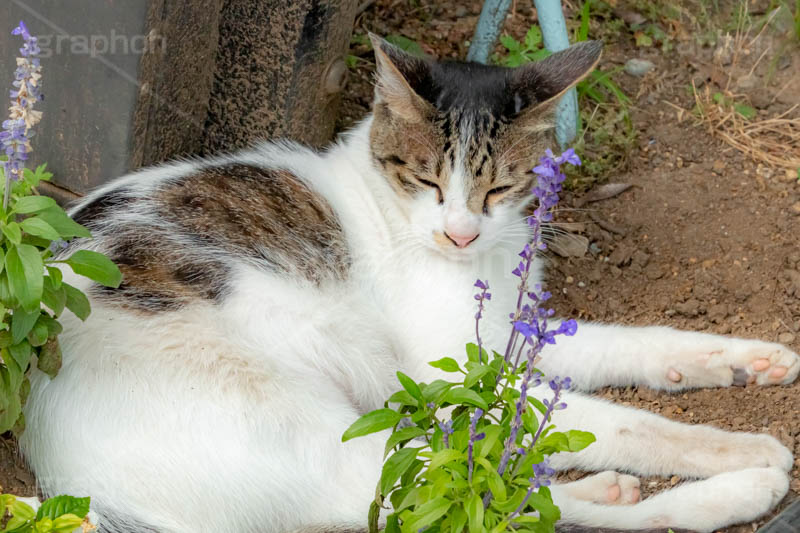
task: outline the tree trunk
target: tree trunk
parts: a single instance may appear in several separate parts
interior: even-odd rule
[[[344,56],[347,49],[358,2],[350,0],[277,0],[268,1],[240,0],[225,0],[220,27],[220,41],[217,53],[217,72],[211,97],[204,145],[207,152],[228,151],[248,145],[256,138],[287,137],[318,146],[331,140],[340,95],[347,73]]]

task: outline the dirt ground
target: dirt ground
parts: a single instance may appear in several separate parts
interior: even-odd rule
[[[589,240],[585,252],[571,257],[552,255],[549,282],[560,315],[622,324],[660,325],[781,342],[800,352],[800,184],[795,173],[762,165],[728,147],[678,108],[689,110],[695,105],[690,86],[731,87],[763,117],[773,116],[800,102],[800,53],[797,45],[784,49],[776,62],[758,61],[754,52],[730,65],[715,66],[714,47],[692,44],[692,27],[674,30],[676,44],[691,43],[665,52],[636,46],[632,34],[624,31],[608,39],[602,68],[623,65],[629,58],[646,58],[656,67],[641,79],[622,72],[614,78],[633,99],[632,112],[637,141],[625,170],[606,177],[608,182],[632,184],[632,188],[613,198],[584,204],[588,191],[577,191],[566,196],[559,219],[574,233]],[[791,490],[781,507],[800,497],[800,382],[790,386],[729,388],[670,394],[639,388],[601,390],[601,396],[688,423],[708,423],[727,430],[771,433],[792,450],[796,457]],[[400,34],[417,42],[427,54],[463,59],[481,7],[479,1],[379,0],[366,6],[357,19],[356,33]],[[341,113],[340,127],[346,127],[368,112],[371,94],[372,57],[365,44],[354,44],[353,53],[358,56]],[[0,483],[5,491],[30,496],[35,490],[34,479],[19,460],[14,442],[8,438],[0,444]],[[520,39],[536,19],[529,2],[517,0],[513,16],[509,17],[504,31]],[[649,479],[643,483],[645,495],[681,482],[676,476],[669,480]],[[647,14],[642,2],[619,2],[619,12]],[[768,517],[755,523],[728,528],[725,532],[748,533],[767,521]],[[735,2],[722,3],[720,18],[729,17]],[[564,1],[568,18],[577,7]],[[767,8],[750,3],[754,14]],[[592,26],[591,38],[604,29]],[[697,3],[687,3],[687,14],[692,12]]]

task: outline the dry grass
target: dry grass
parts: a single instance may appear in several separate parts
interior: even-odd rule
[[[700,123],[711,133],[727,144],[752,158],[771,167],[795,170],[800,169],[800,106],[796,105],[777,116],[761,119],[749,119],[742,115],[736,108],[737,95],[727,92],[718,103],[707,86],[702,92],[694,88],[695,105],[695,115]]]
[[[771,167],[800,172],[800,104],[772,117],[757,118],[756,110],[744,104],[746,98],[742,95],[734,93],[731,88],[732,79],[729,75],[723,90],[713,92],[707,85],[702,91],[692,86],[695,103],[693,114],[668,102],[679,111],[679,121],[685,115],[694,115],[700,125],[731,147],[745,154],[755,161]],[[732,73],[761,37],[778,11],[774,10],[753,38],[753,26],[746,27],[747,13],[747,2],[742,4],[743,13],[737,22],[735,34],[725,36],[717,52],[731,56],[731,65],[724,70]],[[752,76],[757,66],[773,49],[770,44],[763,50],[749,69],[747,76]]]

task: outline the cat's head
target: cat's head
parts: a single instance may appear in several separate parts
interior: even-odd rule
[[[375,36],[371,36],[377,61],[377,74],[370,144],[373,161],[392,187],[410,223],[411,237],[450,256],[467,258],[490,248],[513,234],[519,238],[523,211],[530,202],[535,175],[531,171],[547,148],[554,147],[555,108],[562,95],[592,71],[599,60],[602,44],[594,41],[580,43],[538,62],[511,68],[459,62],[443,62],[411,55]]]

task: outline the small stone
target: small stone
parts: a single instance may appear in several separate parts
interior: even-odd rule
[[[564,257],[583,257],[588,249],[589,243],[589,239],[582,235],[570,234],[561,234],[556,236],[554,240],[550,243],[549,248],[558,255]]]
[[[765,109],[769,107],[772,102],[773,96],[769,90],[765,88],[761,88],[753,91],[750,97],[750,101],[755,108],[760,109]]]
[[[565,280],[565,281],[567,284],[571,284],[574,283],[574,277],[570,276],[567,276]]]
[[[720,303],[711,306],[708,310],[707,316],[710,321],[714,323],[718,323],[725,319],[729,314],[727,305]]]
[[[459,5],[455,10],[455,16],[459,18],[466,16],[468,12],[466,7],[462,5]]]
[[[725,162],[721,160],[715,160],[712,165],[713,170],[718,173],[720,173],[725,170],[726,166]]]
[[[800,215],[800,201],[798,201],[793,204],[790,209],[793,215]]]
[[[632,254],[632,250],[627,246],[623,244],[619,244],[609,257],[609,261],[610,263],[619,267],[623,266],[630,261]]]
[[[636,77],[641,77],[651,70],[655,67],[654,63],[648,60],[636,58],[631,58],[625,63],[624,70],[629,74]]]
[[[795,339],[795,335],[793,333],[789,332],[783,332],[779,334],[778,338],[778,342],[785,345],[793,343]]]
[[[661,268],[658,264],[654,263],[647,266],[644,270],[646,276],[651,280],[656,280],[662,278],[664,274]]]
[[[578,285],[579,288],[585,288],[586,286],[586,285],[583,281],[579,281],[577,285]]]
[[[759,81],[757,77],[753,74],[748,74],[737,79],[736,84],[737,88],[747,91],[751,90],[755,88]]]
[[[689,317],[694,317],[698,315],[700,311],[700,302],[696,299],[692,298],[685,302],[676,304],[675,308],[681,315]]]
[[[593,255],[597,255],[603,250],[594,242],[592,242],[589,246],[589,252]]]
[[[633,253],[631,260],[632,260],[632,264],[637,266],[641,268],[644,268],[649,264],[650,255],[640,250]]]

